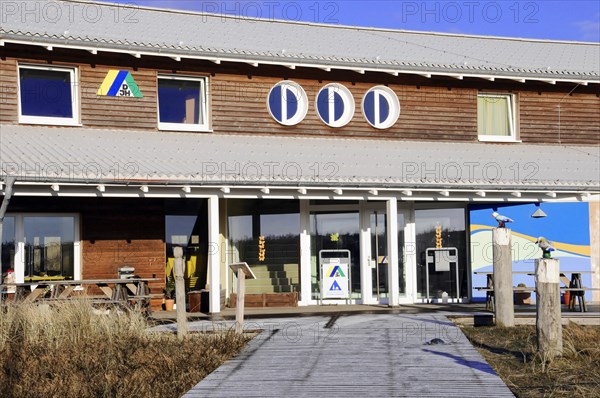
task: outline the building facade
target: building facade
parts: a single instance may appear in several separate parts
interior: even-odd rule
[[[2,232],[2,272],[13,271],[17,282],[47,277],[83,279],[116,278],[119,267],[132,266],[138,276],[159,278],[151,287],[158,294],[172,271],[174,246],[185,247],[187,289],[208,289],[210,312],[219,312],[234,292],[235,278],[228,266],[243,260],[252,267],[258,279],[248,283],[247,292],[257,305],[298,305],[346,303],[386,304],[417,303],[447,295],[453,301],[481,300],[482,273],[491,269],[491,214],[494,210],[512,218],[514,269],[530,270],[541,252],[534,243],[539,235],[554,241],[562,268],[585,271],[584,284],[600,288],[599,232],[600,118],[600,48],[598,44],[423,33],[239,18],[72,0],[42,2],[37,13],[4,6],[0,31],[0,155],[4,201],[7,205]],[[42,9],[52,6],[62,11],[61,17],[49,22]],[[89,21],[90,9],[101,19]],[[540,209],[547,217],[530,217]]]

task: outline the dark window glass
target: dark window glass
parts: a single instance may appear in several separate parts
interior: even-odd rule
[[[31,277],[60,276],[68,278],[74,278],[74,243],[75,221],[74,217],[47,217],[42,216],[38,217],[24,217],[25,243],[25,277]]]
[[[415,210],[417,260],[417,284],[418,292],[422,298],[426,296],[426,249],[436,247],[437,240],[436,227],[439,232],[440,243],[442,248],[456,248],[458,252],[459,297],[466,297],[467,293],[466,242],[466,233],[465,210],[460,208]],[[443,292],[447,292],[450,297],[456,297],[456,271],[453,265],[449,271],[436,272],[433,266],[429,266],[429,292],[430,298],[439,298]]]
[[[201,91],[201,82],[192,80],[188,81],[183,80],[163,79],[158,79],[159,113],[159,119],[161,123],[198,124],[202,124],[204,120],[202,113],[201,102],[203,97]]]
[[[26,116],[53,117],[62,118],[73,118],[73,106],[71,73],[67,71],[63,71],[32,69],[21,67],[20,72],[21,115]]]
[[[247,281],[246,290],[247,294],[266,293],[285,293],[299,291],[299,266],[300,218],[298,201],[272,200],[245,200],[231,199],[227,201],[229,246],[228,251],[229,259],[231,263],[242,261],[247,262],[254,272],[257,279]]]
[[[6,277],[7,272],[10,270],[14,270],[15,240],[15,221],[14,217],[6,217],[3,222],[2,227],[2,256],[1,260],[2,266],[2,271],[3,277]]]

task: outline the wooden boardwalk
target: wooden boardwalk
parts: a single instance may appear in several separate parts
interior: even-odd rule
[[[512,393],[455,325],[441,315],[413,315],[378,314],[345,316],[337,318],[321,317],[276,319],[252,321],[253,327],[259,326],[264,329],[239,356],[227,362],[193,388],[184,397],[423,397],[514,397]],[[445,344],[426,344],[434,339],[442,339]]]

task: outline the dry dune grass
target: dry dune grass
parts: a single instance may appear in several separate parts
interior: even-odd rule
[[[97,314],[89,303],[80,300],[53,306],[43,305],[10,305],[0,309],[0,397],[16,397],[179,397],[226,360],[236,354],[244,345],[247,339],[231,332],[204,335],[196,334],[181,342],[172,334],[148,332],[146,320],[138,312],[125,313]]]
[[[462,329],[471,341],[479,350],[517,397],[600,397],[600,326],[581,326],[571,323],[563,328],[563,356],[550,361],[536,353],[536,335],[535,326],[520,326],[512,328],[480,327],[463,327]]]

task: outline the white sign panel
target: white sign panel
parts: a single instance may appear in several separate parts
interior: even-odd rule
[[[349,298],[349,266],[347,258],[329,258],[328,261],[322,264],[322,298],[325,299],[331,298],[340,299],[345,299]]]

